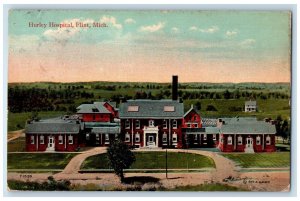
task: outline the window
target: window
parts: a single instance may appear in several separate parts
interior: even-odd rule
[[[140,142],[140,135],[141,134],[137,133],[135,135],[135,142]]]
[[[173,120],[172,125],[173,128],[177,128],[177,121],[175,120]]]
[[[42,134],[40,137],[40,144],[44,144],[45,143],[44,140],[44,136]]]
[[[216,140],[216,134],[213,134],[213,140]]]
[[[149,127],[154,127],[154,120],[149,120]]]
[[[232,137],[230,136],[228,136],[227,140],[227,144],[230,145],[232,145]]]
[[[108,142],[109,140],[109,134],[105,134],[105,141]]]
[[[166,143],[167,141],[167,135],[164,131],[162,138],[162,141]]]
[[[68,136],[68,142],[69,144],[73,144],[73,136],[69,135],[71,136]]]
[[[187,124],[188,128],[191,128],[191,124],[189,123]]]
[[[166,129],[167,129],[167,120],[164,119],[163,122],[163,128]]]
[[[139,106],[128,106],[128,112],[138,112],[139,110]]]
[[[172,137],[172,141],[175,142],[177,142],[177,134],[175,133],[173,133]]]
[[[130,129],[130,121],[127,119],[125,122],[125,129]]]
[[[271,139],[269,135],[266,137],[266,145],[271,145]]]
[[[175,111],[175,107],[173,106],[164,106],[164,112],[174,112]]]
[[[130,142],[130,136],[128,132],[125,134],[125,142]]]
[[[59,144],[63,144],[63,136],[61,135],[60,134],[58,138]]]
[[[256,139],[256,145],[260,145],[261,143],[260,136],[257,136]]]
[[[88,132],[86,135],[86,140],[89,140],[90,138],[90,134]]]
[[[35,144],[35,136],[33,135],[32,134],[30,138],[31,144]]]
[[[99,139],[99,134],[96,134],[96,144],[99,144],[100,138]]]
[[[141,121],[137,120],[135,122],[136,129],[140,129],[140,122]]]
[[[204,134],[203,136],[203,140],[207,140],[207,134]]]
[[[242,139],[242,137],[240,135],[238,138],[238,145],[242,145],[243,144]]]
[[[198,139],[198,135],[196,133],[194,136],[194,140],[197,141]]]
[[[198,123],[194,124],[194,127],[197,128],[198,128]]]

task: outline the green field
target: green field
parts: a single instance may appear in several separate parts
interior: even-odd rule
[[[249,154],[245,153],[241,154],[240,153],[234,154],[222,154],[222,157],[223,156],[230,159],[234,161],[243,168],[264,168],[268,167],[269,168],[273,168],[290,167],[290,152],[274,152],[272,153],[261,153]]]
[[[168,152],[168,169],[184,169],[191,168],[189,169],[211,168],[215,168],[214,161],[210,158],[202,155],[185,153],[176,153]],[[135,152],[136,162],[132,165],[130,169],[165,169],[165,162],[166,164],[165,156],[165,152]],[[99,155],[91,156],[84,161],[80,169],[109,169],[107,155],[105,154],[101,154]]]
[[[35,154],[29,153],[8,153],[7,157],[7,169],[60,169],[64,169],[64,168],[68,163],[76,154],[72,153],[33,153]]]
[[[30,112],[17,113],[13,113],[9,112],[8,115],[8,131],[11,131],[23,129],[25,127],[25,123],[28,118],[29,120],[29,118],[32,113]],[[47,112],[39,112],[38,115],[39,117],[44,118],[50,118],[60,116],[64,114],[66,114],[60,111],[51,111]]]
[[[26,143],[25,142],[25,137],[20,137],[18,138],[13,140],[9,142],[8,141],[7,148],[8,152],[24,152],[25,150]]]

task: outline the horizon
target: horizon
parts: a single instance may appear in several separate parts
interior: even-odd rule
[[[291,13],[286,11],[148,11],[59,10],[58,10],[9,10],[9,58],[8,83],[33,82],[94,82],[94,80],[107,80],[107,82],[132,82],[169,83],[171,75],[176,74],[180,77],[181,83],[205,82],[210,83],[270,83],[291,82],[291,29],[290,25]],[[66,25],[73,25],[73,27],[53,27],[50,22]],[[104,27],[94,27],[93,23],[101,23]],[[83,23],[90,27],[82,27]]]

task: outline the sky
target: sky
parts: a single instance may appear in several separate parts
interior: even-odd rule
[[[9,10],[9,53],[8,82],[34,82],[41,81],[64,82],[99,81],[143,82],[170,82],[172,75],[179,75],[179,82],[277,82],[290,82],[291,54],[290,13],[283,11],[110,11],[88,10]],[[73,27],[50,27],[48,23],[61,24],[68,24],[72,23]],[[104,25],[104,27],[94,27],[93,23]],[[86,23],[90,27],[80,27]],[[30,26],[37,23],[37,27]],[[40,25],[45,23],[45,27]]]

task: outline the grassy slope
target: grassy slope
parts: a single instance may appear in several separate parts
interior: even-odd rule
[[[13,113],[9,112],[8,115],[8,131],[20,130],[20,129],[24,128],[26,120],[29,118],[32,113],[31,112],[17,113]],[[64,114],[63,112],[57,111],[59,112],[53,111],[49,112],[39,112],[39,117],[43,118],[47,118],[56,117]]]
[[[8,141],[7,147],[7,151],[10,152],[24,152],[25,150],[26,145],[25,143],[25,139],[26,141],[25,137],[20,137],[18,138],[13,140],[9,142]]]
[[[29,153],[8,153],[7,164],[7,169],[63,169],[68,163],[76,154],[72,153],[37,153],[33,154]]]
[[[245,154],[247,153],[239,154],[221,154],[224,156],[238,163],[241,167],[245,168],[266,167],[274,168],[283,167],[290,167],[290,152],[274,152],[272,153],[265,153]]]
[[[216,167],[212,159],[205,156],[194,154],[176,153],[172,153],[168,152],[168,168],[173,169],[177,169],[196,168],[209,168]],[[165,169],[165,152],[136,152],[136,162],[132,165],[131,169]],[[82,165],[81,169],[107,169],[109,168],[107,159],[106,154],[99,154],[101,155],[92,156],[86,159]]]

